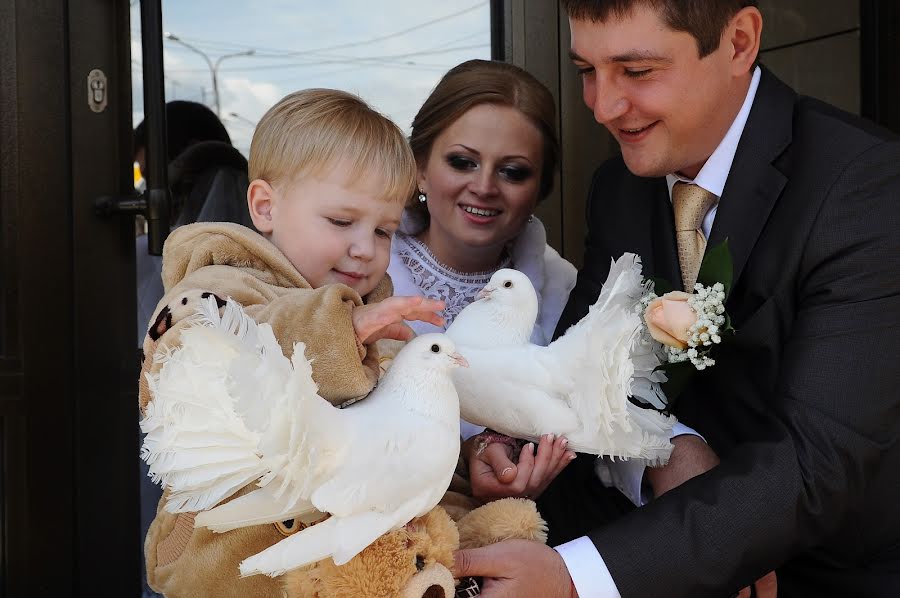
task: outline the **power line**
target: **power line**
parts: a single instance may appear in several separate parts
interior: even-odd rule
[[[400,36],[418,29],[460,16],[478,9],[490,3],[486,0],[463,10],[421,23],[409,28],[386,35],[358,42],[354,42],[307,50],[297,51],[292,54],[298,54],[307,53],[320,52],[351,47],[355,47],[369,44]]]
[[[297,63],[259,65],[250,67],[235,67],[221,70],[224,72],[234,72],[266,70],[324,65],[325,64],[354,64],[408,67],[417,65],[406,62],[396,62],[397,59],[439,54],[489,47],[490,43],[484,43],[425,51],[420,51],[401,54],[366,57],[354,57],[338,56],[324,60],[313,60]],[[203,69],[173,69],[166,72],[204,72]],[[439,68],[444,65],[434,65]]]
[[[482,31],[478,31],[450,40],[445,41],[433,46],[430,46],[424,50],[438,49],[473,38],[482,37],[490,39],[490,35],[489,31],[484,30]]]
[[[207,41],[201,41],[191,38],[182,38],[190,41],[208,51],[219,52],[235,51],[248,48],[257,50],[253,55],[247,57],[256,59],[285,58],[304,53],[325,58],[340,58],[344,56],[323,54],[319,51],[281,51],[275,52],[254,46],[245,46]],[[486,38],[490,35],[487,30],[474,32],[426,47],[422,51],[437,49],[467,40],[480,37]],[[186,48],[176,45],[167,44],[167,47],[183,52],[188,52]],[[354,56],[345,56],[354,59],[359,57]]]
[[[419,23],[411,27],[382,36],[355,42],[350,42],[324,47],[301,50],[291,50],[271,48],[252,45],[230,44],[221,40],[213,40],[181,36],[184,40],[193,43],[218,46],[221,51],[237,49],[256,49],[258,57],[267,57],[264,53],[276,54],[280,57],[287,57],[305,54],[313,54],[333,50],[366,45],[404,35],[422,28],[463,15],[476,10],[488,4],[488,0],[484,0],[477,4],[456,12],[441,16],[431,20]],[[138,33],[133,30],[133,34]]]

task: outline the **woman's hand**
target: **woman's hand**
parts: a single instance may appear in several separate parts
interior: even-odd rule
[[[424,321],[442,327],[445,321],[439,314],[445,307],[443,302],[426,298],[422,296],[410,296],[398,297],[394,296],[377,303],[355,307],[352,312],[352,323],[360,343],[370,344],[385,338],[403,341],[407,341],[414,337],[412,329],[403,322],[406,320]]]
[[[481,500],[486,501],[509,497],[517,497],[535,499],[543,492],[552,481],[575,457],[575,453],[567,449],[568,440],[564,437],[557,437],[550,434],[541,437],[536,451],[533,443],[526,444],[520,452],[517,463],[512,462],[513,450],[509,443],[495,442],[490,443],[478,453],[479,435],[470,439],[463,445],[464,455],[467,460],[473,496]]]

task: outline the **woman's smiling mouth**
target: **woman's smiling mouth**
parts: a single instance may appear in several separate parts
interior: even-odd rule
[[[464,204],[460,204],[459,206],[463,213],[466,220],[478,224],[486,224],[491,222],[502,213],[502,210],[496,209],[482,208]]]

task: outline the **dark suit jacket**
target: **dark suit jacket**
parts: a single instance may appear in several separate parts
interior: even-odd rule
[[[721,465],[649,504],[589,533],[624,596],[726,596],[777,567],[780,596],[900,596],[900,269],[900,145],[885,132],[819,101],[800,97],[765,69],[710,232],[710,247],[728,238],[734,262],[735,283],[726,307],[738,332],[715,349],[716,366],[695,375],[675,407],[677,417],[703,434],[722,460]],[[645,274],[680,281],[671,209],[665,179],[638,178],[627,171],[621,159],[612,159],[596,171],[589,199],[585,263],[556,334],[581,318],[598,294],[612,258],[628,251],[642,255]],[[550,497],[561,507],[580,489],[578,475],[591,475],[591,467],[575,468]],[[597,517],[586,511],[583,522]],[[611,509],[597,501],[599,511]]]

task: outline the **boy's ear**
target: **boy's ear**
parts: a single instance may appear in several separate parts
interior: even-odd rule
[[[248,208],[253,224],[260,233],[267,234],[271,233],[273,229],[272,210],[274,199],[274,190],[269,183],[261,179],[256,179],[249,183],[247,195]]]

